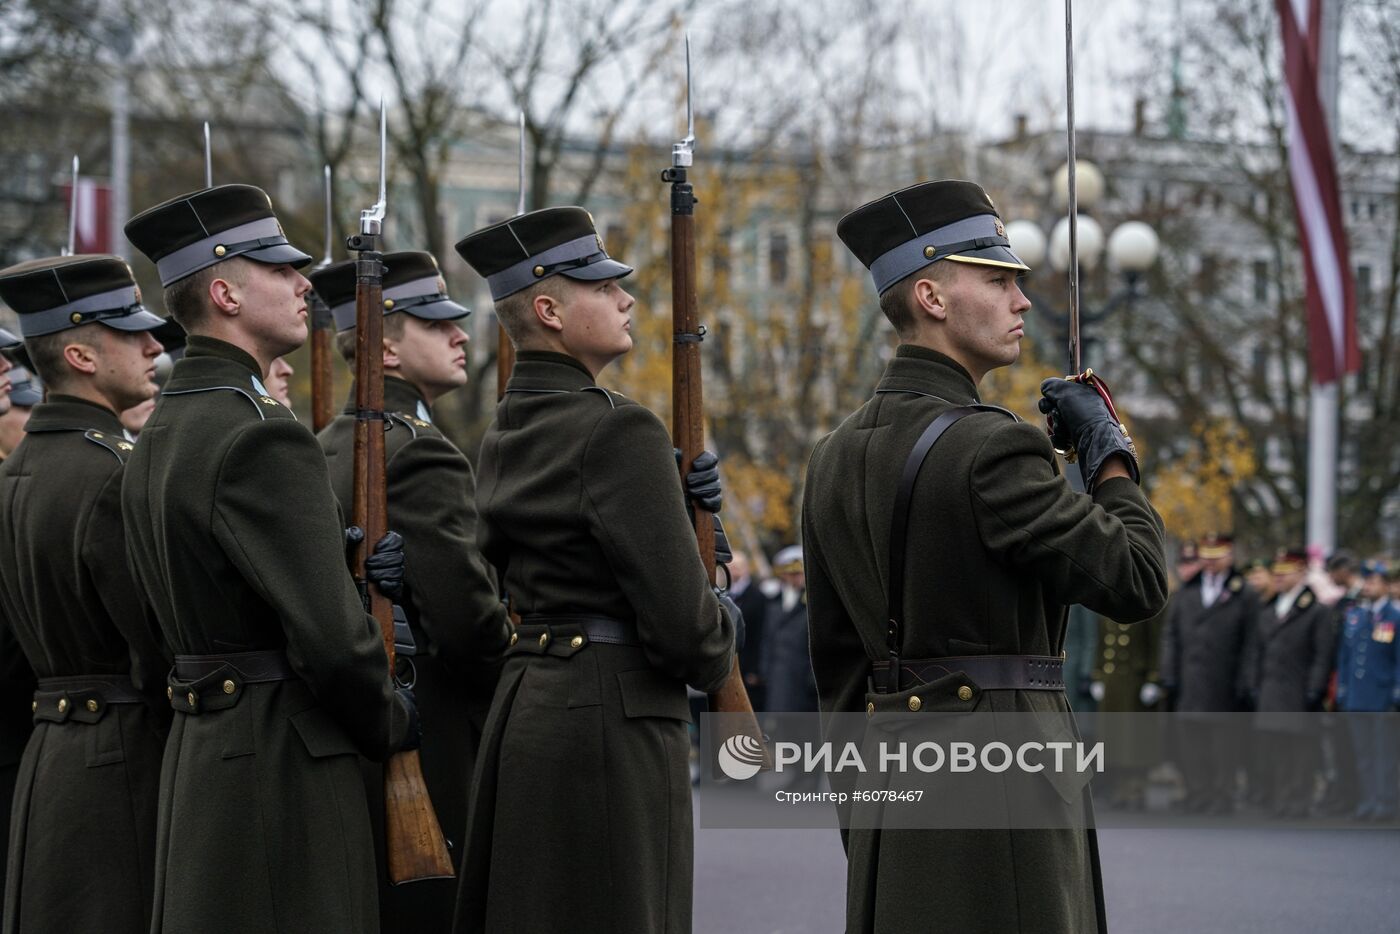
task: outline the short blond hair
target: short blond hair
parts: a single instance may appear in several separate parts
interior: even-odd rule
[[[335,347],[346,363],[353,367],[356,361],[356,352],[358,328],[352,327],[337,333],[335,339]],[[398,312],[384,316],[383,335],[386,339],[396,340],[402,339],[405,331],[408,314],[404,312]]]

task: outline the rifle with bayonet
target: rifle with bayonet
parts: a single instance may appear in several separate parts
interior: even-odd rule
[[[698,321],[698,300],[696,278],[694,207],[697,201],[688,176],[693,160],[695,140],[691,85],[690,43],[688,34],[685,41],[687,136],[673,145],[671,166],[660,174],[663,181],[671,184],[671,253],[673,328],[673,445],[679,450],[682,476],[691,470],[696,457],[704,451],[704,412],[700,346],[706,330]],[[733,716],[725,727],[750,736],[762,745],[764,737],[756,719],[736,658],[732,670],[718,692],[708,696],[711,711]],[[715,528],[706,516],[697,514],[694,526],[699,552],[709,580],[715,582]],[[769,760],[765,745],[765,763]]]
[[[383,365],[382,226],[387,210],[386,177],[387,140],[385,107],[381,100],[379,198],[372,207],[361,212],[359,232],[347,240],[348,249],[356,254],[356,410],[354,436],[353,522],[365,532],[354,551],[352,569],[367,596],[370,611],[380,627],[391,675],[396,677],[396,645],[392,603],[367,579],[366,562],[372,548],[387,532],[387,509]],[[424,779],[418,750],[397,751],[384,763],[386,861],[390,880],[393,884],[454,876],[452,864]]]
[[[504,329],[498,325],[497,401],[503,400],[515,358],[514,348]],[[525,119],[523,110],[518,112],[518,194],[516,216],[524,214],[526,209],[526,178]]]
[[[313,289],[307,296],[311,322],[311,387],[313,431],[319,433],[334,417],[334,388],[332,354],[332,339],[335,330],[330,308]],[[319,271],[332,263],[333,214],[332,199],[332,175],[330,166],[323,166],[325,215],[324,256],[314,269]]]

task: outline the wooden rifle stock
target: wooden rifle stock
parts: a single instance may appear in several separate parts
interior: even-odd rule
[[[671,183],[671,253],[673,320],[673,445],[679,449],[682,475],[690,470],[696,457],[704,448],[703,390],[700,348],[703,331],[697,318],[698,299],[695,275],[695,228],[693,187],[687,182],[685,168],[674,167],[663,172],[663,180]],[[719,690],[708,697],[711,712],[732,715],[725,720],[737,721],[737,732],[749,735],[764,747],[765,767],[771,768],[771,759],[744,683],[736,656],[728,676]],[[708,513],[693,509],[697,545],[709,582],[715,581],[715,531]]]
[[[329,309],[313,290],[308,296],[312,324],[311,333],[311,387],[313,432],[319,433],[334,418],[334,388],[332,354],[333,323]]]
[[[387,530],[383,381],[383,315],[381,255],[365,237],[355,237],[351,246],[363,246],[356,263],[356,415],[354,442],[353,520],[364,532],[363,540],[354,548],[353,567],[357,580],[366,581],[366,559]],[[418,750],[394,752],[384,766],[386,859],[392,884],[455,876],[452,864],[423,776]],[[397,667],[391,602],[375,586],[366,583],[371,612],[380,628],[392,678]]]

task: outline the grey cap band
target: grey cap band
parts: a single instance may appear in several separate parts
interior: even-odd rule
[[[119,330],[132,331],[150,330],[163,324],[162,319],[148,311],[140,304],[135,286],[128,286],[118,289],[82,298],[51,309],[19,315],[21,333],[24,338],[39,337],[95,322],[99,322]]]
[[[22,346],[22,340],[4,328],[0,328],[0,351],[8,351]]]
[[[442,291],[439,277],[433,276],[407,282],[383,290],[386,316],[401,311],[424,320],[452,320],[470,315],[470,310],[452,300]],[[337,332],[356,328],[356,302],[350,301],[338,305],[330,309]]]
[[[980,263],[1024,270],[1030,268],[1009,249],[1009,243],[996,215],[986,214],[963,219],[921,235],[881,255],[869,267],[878,292],[882,294],[899,281],[937,260],[950,259],[963,262]]]
[[[590,234],[550,248],[488,277],[487,281],[493,301],[498,301],[550,275],[561,274],[574,278],[616,278],[632,273],[632,269],[608,257],[596,235]],[[596,256],[596,260],[570,269],[549,269],[557,264],[587,259]],[[595,266],[606,266],[601,275],[589,275],[583,271]]]
[[[299,264],[310,261],[310,257],[290,246],[276,217],[268,217],[218,232],[204,239],[179,249],[157,261],[156,265],[163,286],[167,286],[200,270],[242,254],[258,262]]]

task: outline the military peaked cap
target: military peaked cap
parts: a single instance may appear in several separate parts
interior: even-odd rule
[[[124,229],[129,240],[157,266],[162,285],[167,286],[205,268],[237,256],[269,265],[288,264],[298,268],[310,262],[312,258],[289,244],[266,193],[251,185],[231,184],[209,188],[183,195],[151,208],[130,219]]]
[[[33,407],[43,401],[43,385],[37,376],[24,367],[15,367],[8,375],[12,386],[10,396],[12,405],[24,407]]]
[[[1217,559],[1230,556],[1233,551],[1233,539],[1231,535],[1215,532],[1210,532],[1199,541],[1199,557],[1206,559]]]
[[[455,249],[488,283],[493,301],[498,301],[556,273],[575,280],[592,281],[624,277],[634,270],[609,257],[597,232],[591,215],[579,206],[547,208],[527,213],[472,233],[457,243]]]
[[[1308,563],[1307,552],[1301,548],[1292,548],[1290,549],[1280,549],[1276,552],[1271,569],[1274,574],[1286,574],[1306,570]]]
[[[81,254],[73,256],[42,258],[21,263],[0,271],[0,297],[18,313],[23,338],[38,337],[96,322],[121,331],[149,331],[161,325],[163,320],[142,307],[139,289],[126,262],[118,256]]]
[[[1002,221],[987,193],[978,185],[969,181],[946,180],[918,184],[890,194],[855,209],[840,220],[836,232],[849,249],[870,271],[877,290],[881,294],[903,279],[935,261],[943,259],[1024,270],[1030,268],[1011,251]]]
[[[447,293],[445,281],[434,257],[424,250],[384,254],[383,303],[385,315],[402,311],[424,320],[455,320],[469,315],[471,310],[451,300]],[[312,272],[309,277],[317,294],[330,309],[338,332],[356,327],[355,293],[356,289],[356,260],[346,260]]]

